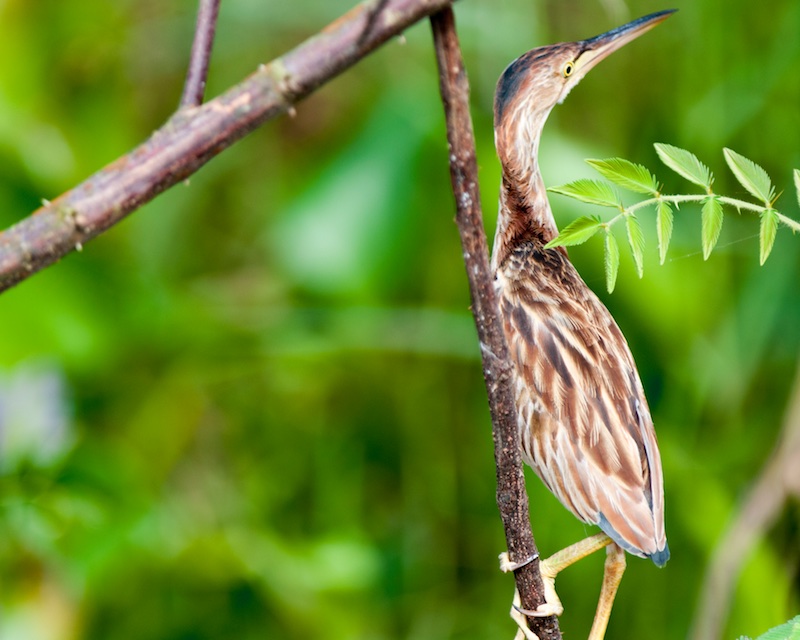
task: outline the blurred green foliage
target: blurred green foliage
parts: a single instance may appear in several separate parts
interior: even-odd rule
[[[278,638],[511,638],[512,580],[496,569],[504,541],[495,506],[490,426],[449,187],[444,129],[429,28],[422,23],[299,105],[296,117],[270,123],[85,248],[0,297],[0,632],[1,640]],[[587,282],[604,298],[630,340],[648,393],[663,452],[671,560],[664,570],[631,558],[607,638],[684,638],[692,618],[706,563],[742,496],[774,447],[800,348],[800,252],[795,238],[780,230],[770,262],[758,267],[757,225],[731,216],[707,264],[699,247],[699,208],[676,212],[674,237],[665,266],[648,250],[643,281],[623,255],[616,293],[605,295],[600,241],[571,251]],[[552,116],[541,149],[546,183],[559,184],[590,173],[581,158],[621,156],[656,167],[653,141],[685,146],[708,160],[730,145],[762,165],[779,185],[791,185],[791,168],[800,166],[799,4],[792,0],[676,1],[677,16],[599,66]],[[192,0],[3,0],[0,8],[0,224],[8,226],[142,141],[169,116],[179,99],[196,7]],[[487,228],[493,233],[499,168],[492,149],[491,104],[495,80],[510,60],[535,45],[590,36],[666,5],[639,2],[460,1],[455,8],[470,76]],[[351,0],[224,1],[208,87],[212,97],[349,9]],[[798,611],[799,513],[795,502],[746,560],[725,636],[756,635]],[[603,569],[598,555],[559,577],[565,637],[580,638],[590,626]],[[534,532],[543,554],[554,551],[589,532],[531,477]],[[562,226],[586,210],[554,194],[554,209]],[[738,185],[718,171],[719,190],[736,194]],[[796,219],[796,202],[778,201]]]

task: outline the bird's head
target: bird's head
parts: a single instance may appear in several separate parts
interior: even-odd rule
[[[612,53],[666,19],[675,10],[667,10],[648,15],[590,39],[575,42],[563,43],[536,48],[519,57],[506,68],[498,81],[494,104],[495,130],[499,152],[501,144],[517,146],[522,145],[536,154],[541,129],[551,109],[565,98],[573,87],[597,64]]]

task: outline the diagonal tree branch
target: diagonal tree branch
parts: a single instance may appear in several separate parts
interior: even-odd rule
[[[200,106],[203,102],[211,53],[216,29],[220,0],[199,0],[198,12],[194,38],[191,51],[189,68],[180,103],[181,108]]]
[[[451,4],[451,0],[370,0],[356,7],[316,35],[283,56],[274,60],[215,99],[199,107],[182,109],[175,114],[143,144],[98,172],[70,191],[45,204],[32,215],[0,234],[0,291],[7,289],[84,244],[160,193],[192,174],[217,154],[268,120],[291,109],[293,104],[356,63],[385,42],[419,20]]]
[[[440,81],[440,88],[444,105],[449,146],[451,179],[456,202],[456,221],[460,235],[472,302],[472,308],[481,347],[483,367],[492,419],[497,473],[497,501],[503,523],[511,562],[522,563],[538,554],[530,526],[528,497],[526,492],[519,445],[508,348],[503,333],[488,258],[488,250],[480,203],[474,135],[469,109],[469,87],[458,40],[452,8],[448,7],[431,17]],[[523,608],[532,610],[545,601],[538,559],[517,569],[514,573]],[[561,639],[556,617],[529,618],[530,628],[543,640]]]

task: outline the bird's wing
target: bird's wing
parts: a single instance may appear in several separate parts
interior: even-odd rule
[[[608,311],[572,269],[577,282],[531,277],[504,283],[499,287],[504,327],[516,373],[516,390],[523,454],[554,494],[583,521],[599,525],[624,548],[638,555],[650,555],[665,549],[666,542],[663,525],[663,488],[659,454],[652,421],[634,361],[624,337]],[[569,284],[568,296],[556,290]]]

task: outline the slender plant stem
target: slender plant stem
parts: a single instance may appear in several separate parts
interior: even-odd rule
[[[371,0],[357,6],[325,29],[283,56],[276,59],[218,97],[196,108],[180,110],[140,146],[111,164],[0,234],[0,291],[7,289],[77,249],[165,190],[187,178],[217,154],[268,120],[286,112],[297,102],[359,61],[388,40],[418,21],[450,5],[453,0]]]
[[[686,202],[701,202],[710,197],[715,197],[721,204],[730,206],[740,210],[746,210],[761,214],[768,206],[725,196],[702,194],[690,195],[661,195],[638,202],[623,208],[622,212],[604,224],[610,226],[623,217],[643,208],[654,205],[660,201],[678,204]],[[781,223],[790,228],[794,232],[800,232],[800,223],[776,211],[774,212]]]
[[[632,213],[639,209],[656,204],[657,202],[662,201],[678,204],[686,202],[701,202],[710,197],[715,197],[720,203],[735,207],[737,209],[744,209],[759,212],[763,211],[765,206],[733,198],[711,194],[691,194],[689,195],[661,195],[641,201],[624,208],[624,213]]]
[[[191,51],[188,71],[180,103],[180,108],[194,107],[202,104],[206,85],[211,52],[213,44],[219,10],[220,0],[199,0],[198,12],[194,38]]]
[[[482,361],[492,420],[497,474],[497,501],[504,527],[511,562],[523,563],[538,554],[530,526],[528,497],[526,492],[519,445],[515,406],[511,382],[511,364],[499,314],[488,257],[488,247],[483,227],[474,136],[469,107],[469,87],[456,31],[453,10],[449,6],[431,17],[448,138],[451,180],[456,203],[456,221],[460,235],[472,302],[472,308],[482,352]],[[534,560],[514,572],[523,609],[534,609],[545,600],[538,561]],[[529,618],[529,626],[541,640],[554,640],[562,638],[556,617]]]
[[[779,221],[790,228],[794,232],[800,232],[800,222],[794,220],[776,211],[776,215]]]

